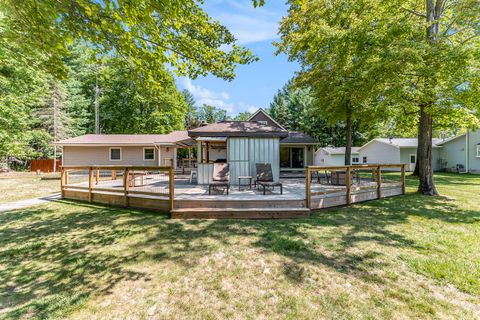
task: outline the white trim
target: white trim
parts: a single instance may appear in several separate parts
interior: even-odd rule
[[[476,147],[476,157],[479,158],[480,158],[480,144],[477,144]]]
[[[408,163],[411,164],[415,164],[416,162],[416,156],[418,155],[414,154],[409,154],[409,158]],[[414,156],[415,158],[415,162],[412,163],[411,161],[411,157]]]
[[[156,156],[155,147],[143,147],[143,161],[154,161],[156,160]],[[145,156],[145,150],[148,149],[152,149],[153,151],[153,159],[146,159]]]
[[[382,143],[382,144],[395,147],[395,148],[400,149],[400,147],[399,146],[392,143],[387,143],[383,141],[375,139],[372,139],[372,140],[368,142],[359,148],[359,152],[365,148],[365,147],[374,142]]]
[[[251,121],[251,119],[255,117],[257,114],[261,112],[268,118],[278,126],[282,129],[285,130],[286,130],[285,128],[270,116],[266,111],[261,108],[258,109],[258,110],[247,119],[247,121]]]
[[[467,128],[466,135],[466,142],[465,155],[466,157],[465,170],[467,174],[469,171],[469,131]]]
[[[110,147],[109,150],[109,161],[122,161],[122,147]],[[111,159],[111,150],[113,149],[119,149],[120,151],[120,159]]]
[[[454,140],[461,137],[466,136],[466,133],[464,133],[450,138],[444,139],[446,140],[441,141],[436,144],[438,146],[440,146],[444,144]]]

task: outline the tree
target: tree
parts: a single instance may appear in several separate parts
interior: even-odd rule
[[[371,27],[377,23],[376,18],[379,12],[378,1],[346,1],[340,0],[332,1],[320,0],[318,1],[290,1],[289,15],[283,19],[280,28],[281,42],[277,43],[278,51],[286,53],[290,60],[296,60],[301,63],[302,69],[295,80],[296,86],[307,86],[311,89],[312,95],[315,100],[316,114],[323,114],[331,124],[341,121],[345,124],[345,139],[346,143],[345,160],[346,165],[350,164],[354,123],[370,122],[385,116],[380,98],[381,88],[378,84],[377,79],[378,70],[376,64],[377,57],[381,52],[381,48],[374,45],[375,40],[383,35],[375,34],[377,28]]]
[[[170,64],[178,75],[188,75],[192,78],[209,73],[228,80],[233,80],[235,65],[251,63],[256,59],[249,50],[237,45],[235,37],[223,26],[206,14],[201,7],[201,1],[194,0],[174,1],[139,0],[134,2],[123,0],[116,1],[100,0],[73,1],[53,0],[23,2],[20,6],[16,0],[5,0],[0,3],[0,10],[9,21],[10,28],[3,34],[6,50],[15,50],[22,62],[32,66],[37,66],[54,74],[66,76],[66,69],[62,59],[68,52],[68,44],[76,40],[82,40],[88,42],[97,54],[108,55],[114,53],[123,58],[125,65],[135,70],[141,80],[147,85],[158,69],[162,69],[165,64]],[[40,61],[32,60],[31,51],[40,52],[46,58]],[[262,5],[264,1],[252,1],[255,6]]]
[[[192,129],[196,128],[200,126],[200,121],[198,118],[198,113],[196,107],[196,102],[192,94],[186,89],[182,90],[182,94],[185,100],[186,106],[185,121],[184,125],[186,129]]]
[[[241,112],[232,119],[235,121],[246,121],[250,118],[252,114],[250,112],[244,111],[246,112]]]
[[[221,109],[210,105],[204,104],[199,108],[198,113],[199,120],[204,121],[210,124],[222,121],[224,121],[227,119],[226,110]]]

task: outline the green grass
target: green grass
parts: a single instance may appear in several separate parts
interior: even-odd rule
[[[44,174],[38,175],[34,173],[24,172],[14,172],[10,173],[0,173],[0,204],[16,201],[51,195],[60,192],[60,178],[59,174]]]
[[[478,199],[480,176],[447,174],[440,174],[435,177],[442,197],[424,197],[414,193],[321,212],[308,219],[252,221],[198,220],[191,221],[171,220],[157,213],[106,207],[66,201],[0,214],[0,318],[109,318],[115,315],[121,318],[279,318],[285,319],[336,318],[348,319],[449,318],[478,318],[480,314],[480,204]],[[414,191],[415,181],[409,178],[409,192]]]

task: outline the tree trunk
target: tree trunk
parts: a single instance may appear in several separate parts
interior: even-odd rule
[[[419,156],[417,160],[418,161],[419,177],[419,185],[418,192],[419,192],[425,195],[438,195],[434,184],[432,162],[432,137],[433,133],[432,126],[432,116],[425,110],[425,106],[422,106],[420,110],[420,114],[418,144],[417,152]]]
[[[345,165],[350,165],[351,163],[351,159],[352,139],[352,115],[351,106],[349,105],[347,106],[346,115],[346,139],[345,158],[345,162],[344,160]]]
[[[419,149],[417,146],[416,157],[416,161],[414,170],[411,176],[418,177],[419,177]],[[420,135],[420,130],[418,130],[417,136],[417,140]]]

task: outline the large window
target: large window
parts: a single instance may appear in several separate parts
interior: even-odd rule
[[[143,148],[143,160],[146,161],[154,161],[155,159],[155,148],[150,147],[148,147]]]
[[[359,163],[359,157],[352,157],[352,163],[355,164]]]
[[[478,144],[477,146],[476,144],[476,149],[477,155],[476,155],[479,159],[480,157],[480,144]]]
[[[122,159],[122,149],[120,148],[113,148],[113,147],[109,149],[109,160],[112,161],[121,161]]]
[[[367,163],[367,157],[365,156],[364,155],[363,159],[362,159],[364,164]]]

